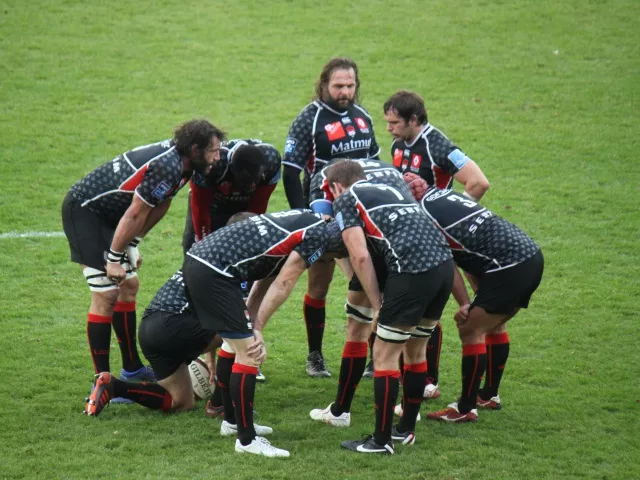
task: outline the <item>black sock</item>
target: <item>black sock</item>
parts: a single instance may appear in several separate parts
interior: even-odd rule
[[[218,408],[223,406],[221,389],[218,385],[217,373],[214,378],[215,385],[211,396],[209,401],[210,401],[212,407]],[[217,370],[217,363],[216,365],[216,372]]]
[[[398,395],[400,371],[396,370],[384,371],[376,370],[374,373],[374,392],[376,420],[374,435],[375,442],[380,445],[384,445],[391,439],[391,429],[393,421],[393,412]]]
[[[459,412],[464,414],[477,407],[477,396],[481,380],[486,368],[487,359],[486,346],[483,342],[482,344],[463,345],[462,354],[462,392],[458,404]]]
[[[326,315],[325,306],[325,300],[317,300],[305,295],[303,308],[308,340],[309,353],[316,351],[322,352],[323,337],[325,326],[325,319]]]
[[[253,420],[253,405],[255,393],[256,377],[259,368],[235,363],[233,363],[230,385],[231,396],[234,404],[237,422],[238,438],[243,446],[249,445],[256,437]]]
[[[87,336],[95,373],[106,372],[110,372],[109,358],[111,334],[111,317],[96,315],[89,312],[87,323]]]
[[[442,329],[439,321],[432,332],[428,342],[426,354],[427,358],[427,382],[436,385],[438,384],[439,376],[439,364],[442,341]]]
[[[114,383],[114,396],[126,398],[132,400],[137,403],[151,409],[166,411],[170,411],[172,404],[172,399],[170,395],[164,388],[157,384],[144,382],[140,383],[126,382],[113,377],[112,380]]]
[[[484,385],[480,392],[480,397],[484,400],[488,400],[498,395],[498,391],[509,354],[510,348],[510,343],[508,333],[499,334],[486,336],[487,354],[487,367]]]
[[[217,406],[221,404],[224,408],[224,420],[232,424],[236,424],[236,417],[230,390],[230,386],[233,366],[235,361],[235,354],[227,352],[221,348],[218,352],[218,356],[216,364],[216,374],[217,380],[215,390],[219,392],[221,403],[215,405]]]
[[[361,378],[364,372],[366,366],[367,350],[367,342],[355,342],[347,341],[343,351],[337,395],[331,409],[333,415],[339,416],[342,413],[350,411],[351,404]]]
[[[427,367],[426,362],[418,364],[406,364],[403,377],[403,414],[398,425],[399,432],[415,431],[415,427],[417,418],[423,398],[424,389],[426,384],[427,372]]]
[[[133,372],[143,367],[143,365],[138,353],[136,339],[136,306],[135,302],[117,302],[114,308],[114,312],[112,318],[112,325],[117,337],[121,353],[123,369],[129,372]]]

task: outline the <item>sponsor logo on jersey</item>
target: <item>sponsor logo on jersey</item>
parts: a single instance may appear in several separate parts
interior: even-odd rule
[[[329,141],[337,140],[345,137],[346,135],[342,125],[340,122],[336,122],[329,124],[325,125],[325,130],[326,130]]]
[[[162,181],[152,192],[152,196],[158,200],[163,200],[167,194],[171,189],[171,187],[164,181]]]
[[[420,168],[422,161],[422,156],[418,154],[412,154],[411,157],[411,165],[410,169],[415,172],[418,172]]]
[[[346,125],[346,130],[349,136],[353,138],[356,134],[356,130],[355,129],[352,125],[348,125],[347,127]]]
[[[369,133],[369,127],[365,120],[361,117],[357,117],[356,116],[355,121],[358,127],[362,133]]]
[[[367,139],[357,140],[351,139],[350,141],[346,141],[331,145],[331,154],[344,153],[356,150],[369,149],[371,144],[371,139]]]
[[[346,116],[347,117],[343,117],[341,120],[344,125],[351,124],[351,120],[350,117]]]
[[[407,157],[403,157],[402,160],[401,165],[401,169],[403,172],[406,171],[409,165],[409,160]]]
[[[288,137],[285,142],[284,151],[285,154],[291,154],[294,152],[297,141],[294,138]]]
[[[323,253],[322,249],[319,249],[311,255],[308,259],[308,264],[311,265],[317,261],[322,255]]]
[[[394,167],[400,167],[401,165],[403,155],[403,151],[400,149],[395,149],[394,153],[393,154],[393,163]]]
[[[449,153],[448,157],[457,169],[461,169],[465,165],[468,163],[469,159],[461,150],[456,149]]]

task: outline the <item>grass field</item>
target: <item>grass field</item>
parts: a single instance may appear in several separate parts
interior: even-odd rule
[[[93,2],[4,0],[0,6],[0,292],[0,478],[107,478],[396,479],[640,479],[640,337],[635,299],[640,291],[640,140],[640,3],[632,0],[500,1],[309,1],[233,2],[177,0]],[[414,89],[425,97],[431,120],[480,165],[492,183],[484,204],[523,228],[542,245],[546,261],[545,277],[529,308],[510,323],[511,355],[501,392],[505,408],[499,412],[482,412],[476,425],[418,424],[416,445],[387,458],[361,457],[339,449],[339,441],[373,431],[372,382],[363,380],[354,404],[352,427],[340,431],[310,422],[308,410],[328,405],[334,394],[344,336],[343,304],[346,284],[339,275],[330,293],[324,351],[334,378],[312,381],[304,372],[306,341],[301,314],[302,284],[265,330],[270,355],[263,369],[269,380],[257,390],[258,421],[274,426],[273,444],[292,451],[290,460],[237,457],[231,440],[219,437],[219,421],[206,419],[201,410],[169,417],[137,406],[111,406],[96,420],[80,414],[93,375],[84,331],[89,295],[78,267],[69,261],[66,240],[60,237],[13,238],[10,233],[61,232],[60,205],[69,186],[93,168],[133,146],[167,138],[177,123],[203,115],[227,130],[232,138],[260,137],[282,149],[289,125],[313,94],[313,85],[325,60],[336,55],[352,56],[360,65],[363,103],[372,113],[386,158],[392,140],[384,129],[381,105],[398,88]],[[182,192],[161,224],[144,241],[138,313],[181,263],[181,241],[187,194]],[[440,400],[423,405],[423,411],[444,406],[459,393],[459,344],[452,319],[453,299],[445,312]],[[269,206],[271,211],[287,208],[281,185]],[[114,339],[112,365],[120,366]]]

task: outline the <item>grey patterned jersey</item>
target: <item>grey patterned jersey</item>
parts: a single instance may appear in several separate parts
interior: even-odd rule
[[[277,149],[269,144],[257,139],[234,139],[222,143],[220,151],[220,161],[215,164],[207,177],[195,172],[191,181],[198,186],[212,189],[213,193],[212,204],[204,206],[210,210],[211,216],[232,214],[246,210],[253,195],[259,187],[278,184],[281,173],[281,156]],[[254,145],[261,149],[265,158],[260,181],[252,185],[240,187],[233,175],[230,168],[233,161],[234,154],[242,145]]]
[[[295,251],[304,259],[308,267],[323,255],[329,241],[329,232],[321,215],[317,215],[308,210],[290,210],[251,217],[243,221],[219,229],[193,245],[187,254],[223,275],[243,281],[250,280],[258,280],[276,275],[291,252]]]
[[[316,100],[305,107],[294,121],[289,131],[285,144],[283,160],[283,165],[291,166],[305,171],[309,174],[317,173],[326,163],[336,158],[375,158],[380,154],[380,149],[376,141],[371,117],[365,109],[359,105],[354,104],[344,111],[336,111],[324,102]]]
[[[421,203],[423,209],[445,235],[453,252],[456,263],[464,270],[476,276],[510,267],[523,262],[538,252],[539,246],[519,228],[496,215],[486,208],[451,190],[432,190],[424,197]]]
[[[146,311],[159,311],[177,314],[181,313],[185,311],[189,311],[188,301],[185,294],[185,289],[182,271],[178,270],[160,289],[153,298]]]
[[[111,161],[97,168],[71,187],[72,196],[85,207],[102,217],[113,226],[117,224],[131,204],[134,193],[147,204],[153,207],[173,197],[189,180],[191,173],[182,171],[184,165],[171,139],[165,141],[136,148],[116,157]]]
[[[395,140],[392,145],[391,150],[394,166],[403,174],[407,172],[417,174],[425,180],[430,187],[443,188],[449,188],[453,180],[453,175],[459,171],[470,159],[438,129],[427,123],[414,141],[410,143],[400,140]]]
[[[368,182],[372,184],[387,185],[393,187],[399,191],[404,195],[408,194],[411,197],[410,191],[401,174],[391,165],[376,159],[352,159],[362,165]],[[332,161],[311,177],[310,192],[309,199],[311,208],[314,212],[327,214],[333,216],[333,211],[331,205],[334,201],[334,197],[326,181],[326,174],[327,170],[334,162]]]
[[[403,192],[386,185],[374,185],[361,180],[352,185],[349,190],[335,199],[333,206],[338,224],[342,230],[352,227],[362,227],[375,254],[383,256],[389,272],[398,273],[416,273],[425,272],[452,258],[451,253],[443,236],[435,227],[433,223],[414,200],[410,192]]]

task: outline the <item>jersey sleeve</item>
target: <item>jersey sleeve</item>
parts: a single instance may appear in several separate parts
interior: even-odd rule
[[[356,205],[356,199],[350,192],[346,192],[338,197],[333,203],[333,209],[335,213],[335,218],[342,232],[343,231],[348,228],[355,227],[363,227],[364,223],[360,217]]]
[[[310,208],[316,213],[326,214],[332,216],[333,216],[332,204],[334,200],[333,194],[330,190],[325,177],[321,172],[319,172],[312,176],[310,185],[309,202]]]
[[[258,185],[276,185],[281,177],[281,168],[282,158],[278,150],[270,144],[262,143],[257,146],[263,151],[265,158],[265,164],[263,174],[263,179]]]
[[[282,162],[283,165],[291,166],[303,171],[312,151],[313,123],[317,108],[312,103],[302,110],[291,126],[285,144]]]
[[[439,131],[435,129],[433,138],[429,138],[428,146],[430,155],[437,166],[446,172],[452,175],[456,173],[467,164],[470,159],[453,143],[443,134]]]
[[[328,234],[324,223],[319,223],[305,231],[304,237],[301,243],[294,247],[293,251],[296,251],[305,261],[308,268],[323,255],[328,241]]]
[[[155,206],[173,197],[176,192],[174,187],[179,184],[181,177],[181,170],[175,167],[166,156],[160,159],[150,162],[148,167],[141,182],[135,190],[136,194],[146,203],[151,206]]]

